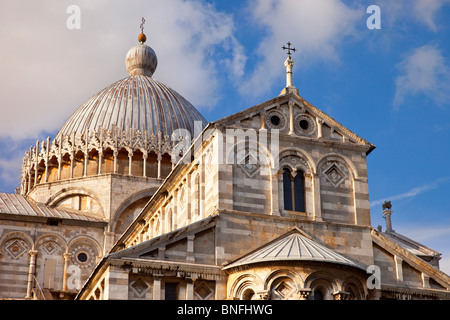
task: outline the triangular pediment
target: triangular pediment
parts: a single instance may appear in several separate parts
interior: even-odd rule
[[[323,262],[350,266],[366,270],[363,266],[358,264],[350,259],[339,253],[317,242],[307,235],[301,230],[295,227],[290,231],[277,238],[250,252],[227,264],[223,269],[228,269],[240,266],[258,263],[284,261],[306,261]]]
[[[366,153],[370,153],[375,147],[374,145],[356,134],[294,92],[290,92],[221,119],[214,122],[214,124],[230,127],[250,128],[258,130],[262,128],[271,129],[278,129],[281,134],[287,134],[292,136],[301,138],[335,142],[353,145],[365,146],[367,150]]]

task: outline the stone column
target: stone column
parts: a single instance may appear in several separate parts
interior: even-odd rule
[[[73,177],[74,165],[75,157],[75,153],[73,150],[70,155],[70,179],[74,178]]]
[[[64,253],[63,258],[64,256],[64,261],[63,278],[63,291],[68,291],[67,284],[67,271],[70,260],[72,256],[72,254],[68,253]]]
[[[98,152],[98,170],[97,172],[99,176],[102,173],[101,168],[102,164],[103,152],[104,151],[100,150]]]
[[[403,259],[397,256],[394,256],[394,259],[396,271],[396,276],[397,282],[402,282],[403,280],[403,276],[402,265]]]
[[[194,242],[195,236],[187,236],[187,247],[186,258],[186,262],[195,263],[194,250]]]
[[[313,192],[314,206],[313,204],[314,212],[314,220],[317,221],[323,221],[321,213],[321,207],[320,186],[320,174],[312,174],[313,178],[312,177],[313,187]]]
[[[294,133],[294,111],[293,113],[294,104],[291,100],[288,104],[289,106],[289,135],[295,134]],[[292,86],[292,83],[291,84]]]
[[[58,181],[61,180],[61,176],[62,164],[62,157],[60,153],[58,156],[58,170],[57,179]]]
[[[146,166],[148,155],[146,152],[144,153],[143,154],[143,177],[147,177],[147,170]]]
[[[386,221],[386,232],[388,233],[395,230],[392,229],[392,224],[391,220],[392,210],[384,210],[383,213],[383,215]]]
[[[421,274],[422,280],[422,284],[424,288],[430,288],[430,284],[429,279],[430,281],[430,276],[429,276],[426,274],[422,272]]]
[[[158,154],[157,159],[157,178],[160,179],[161,179],[161,162],[162,158],[161,154]]]
[[[194,279],[190,278],[186,278],[186,300],[193,300],[194,298]]]
[[[162,300],[161,293],[161,283],[163,275],[159,274],[154,274],[153,277],[153,300]]]
[[[283,172],[278,170],[278,168],[274,169],[273,170],[270,166],[268,169],[271,174],[271,191],[270,189],[271,195],[271,215],[280,216],[279,203],[279,181],[280,172]]]
[[[317,133],[317,138],[319,139],[323,137],[322,128],[322,126],[324,122],[322,119],[317,118],[317,130],[318,128]]]
[[[89,160],[89,156],[86,152],[84,156],[83,171],[83,177],[86,177],[87,175],[87,168]]]
[[[29,253],[30,258],[29,261],[28,279],[27,282],[27,291],[25,299],[31,299],[31,294],[33,286],[35,274],[35,268],[36,258],[38,251],[36,250],[30,250]]]
[[[128,175],[130,175],[131,177],[132,173],[132,162],[133,152],[129,152],[128,154],[129,162],[129,166]]]
[[[173,201],[172,220],[172,230],[173,230],[177,229],[178,215],[178,189],[175,189],[173,195]]]
[[[117,163],[118,151],[116,150],[113,151],[114,162],[113,173],[117,173]]]

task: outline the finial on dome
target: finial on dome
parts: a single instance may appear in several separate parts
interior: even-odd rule
[[[145,18],[143,16],[140,25],[141,33],[138,37],[139,44],[132,48],[128,51],[125,60],[126,68],[128,72],[131,76],[138,75],[152,76],[157,66],[157,58],[155,53],[153,49],[144,43],[146,41],[146,37],[143,31],[145,22]]]
[[[138,40],[141,44],[145,43],[146,39],[146,37],[143,31],[145,22],[145,18],[143,17],[142,17],[140,26],[141,32],[138,36]]]

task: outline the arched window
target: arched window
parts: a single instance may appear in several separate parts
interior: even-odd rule
[[[314,300],[324,300],[324,295],[325,297],[323,290],[323,289],[321,286],[320,288],[316,288],[314,291]]]
[[[294,211],[305,212],[305,197],[304,178],[304,174],[302,170],[297,170],[296,172],[292,173],[290,169],[284,167],[283,174],[283,185],[284,205],[284,209]]]

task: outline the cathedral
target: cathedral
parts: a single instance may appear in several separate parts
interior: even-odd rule
[[[439,270],[440,253],[394,231],[391,219],[392,207],[387,201],[381,210],[387,222],[385,229],[371,226],[366,158],[376,147],[348,129],[300,96],[292,80],[293,61],[289,42],[285,64],[287,82],[280,94],[267,101],[209,123],[192,104],[174,90],[153,78],[158,61],[155,51],[146,44],[146,36],[141,32],[137,45],[126,53],[125,63],[129,76],[112,84],[91,97],[72,114],[53,139],[38,141],[24,154],[20,189],[14,194],[0,193],[0,299],[59,300],[406,300],[450,300],[450,277]]]

